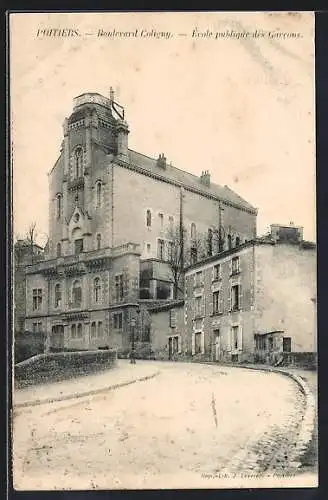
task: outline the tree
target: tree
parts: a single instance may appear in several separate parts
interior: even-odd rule
[[[30,225],[28,229],[27,236],[27,240],[30,246],[31,256],[31,261],[33,265],[34,257],[34,246],[36,242],[36,238],[37,234],[36,229],[36,223],[34,220]]]
[[[192,239],[188,238],[186,229],[182,226],[176,226],[168,229],[166,236],[168,246],[167,249],[167,256],[166,260],[168,264],[173,285],[173,296],[175,300],[178,296],[178,292],[183,292],[184,286],[184,268],[195,263],[205,257],[206,253],[205,251],[204,238],[202,235],[197,235]]]

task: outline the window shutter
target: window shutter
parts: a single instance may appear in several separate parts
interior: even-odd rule
[[[231,277],[232,273],[232,259],[230,259],[229,262],[229,274]]]
[[[220,264],[219,267],[219,278],[222,279],[222,264]]]
[[[205,316],[205,294],[203,294],[201,302],[201,316]]]
[[[243,299],[242,292],[242,287],[240,283],[238,288],[239,296],[238,298],[239,302],[239,309],[242,309],[242,297]]]
[[[238,331],[238,349],[241,350],[243,349],[243,329],[241,325],[240,324]]]
[[[208,310],[209,316],[211,316],[213,315],[213,294],[212,292],[209,296],[209,312]]]
[[[192,333],[192,347],[191,345],[192,349],[192,355],[196,354],[195,353],[195,335],[196,334]]]
[[[229,331],[228,336],[227,351],[231,351],[232,342],[232,338],[233,334],[232,327],[230,327]]]
[[[224,306],[223,299],[222,290],[220,290],[219,305],[219,312],[222,313],[224,312]]]
[[[229,284],[229,311],[233,310],[232,309],[232,290],[231,281]]]
[[[182,342],[181,335],[179,335],[178,338],[178,353],[181,354],[182,350]]]
[[[192,318],[195,319],[196,317],[196,300],[194,297],[192,300]]]
[[[214,281],[215,277],[215,266],[213,266],[212,269],[212,281]]]
[[[205,352],[205,334],[203,331],[201,334],[201,353],[204,354]]]

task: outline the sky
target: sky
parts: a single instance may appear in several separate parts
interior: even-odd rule
[[[110,87],[114,87],[116,100],[124,106],[130,130],[129,147],[152,157],[162,152],[174,166],[198,175],[204,170],[210,170],[212,182],[228,186],[258,209],[258,234],[263,234],[271,223],[287,224],[291,222],[304,227],[304,239],[315,240],[315,125],[314,84],[314,17],[312,13],[138,13],[10,14],[10,60],[11,126],[13,145],[13,203],[14,235],[24,235],[32,221],[36,222],[39,242],[46,238],[48,230],[48,174],[58,157],[62,138],[62,123],[72,110],[74,97],[85,92],[98,92],[108,97]],[[38,36],[38,30],[51,28],[79,30],[79,36]],[[116,37],[98,36],[99,29],[107,33],[115,31]],[[117,33],[138,30],[135,37]],[[247,37],[237,38],[236,33],[246,33]]]

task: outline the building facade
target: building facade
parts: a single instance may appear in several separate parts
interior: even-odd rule
[[[27,266],[27,282],[26,327],[30,328],[35,322],[44,323],[52,348],[71,347],[78,348],[105,345],[125,347],[128,343],[131,317],[136,313],[138,299],[173,299],[172,279],[168,262],[175,232],[183,233],[185,260],[192,257],[194,263],[199,259],[196,239],[202,239],[205,255],[211,255],[220,249],[230,248],[255,238],[257,210],[226,186],[222,187],[212,183],[209,172],[205,171],[198,177],[170,165],[163,154],[154,159],[127,148],[129,130],[122,107],[115,102],[113,94],[108,98],[96,93],[86,93],[75,98],[72,114],[65,120],[63,130],[64,136],[59,157],[49,174],[49,251],[45,262]]]
[[[284,240],[279,241],[273,234],[270,238],[258,239],[241,245],[190,267],[186,272],[185,305],[186,328],[184,341],[187,351],[191,356],[220,361],[249,361],[278,362],[282,352],[301,353],[316,353],[316,252],[315,245],[300,241],[292,242]]]

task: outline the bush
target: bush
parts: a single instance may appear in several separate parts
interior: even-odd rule
[[[24,332],[15,332],[14,339],[14,362],[18,363],[27,359],[33,356],[44,353],[45,343],[45,337],[44,333],[40,332],[30,332],[26,331]]]

